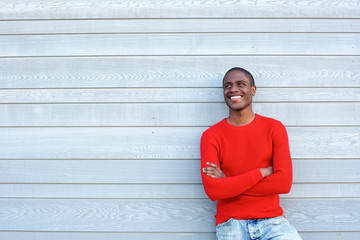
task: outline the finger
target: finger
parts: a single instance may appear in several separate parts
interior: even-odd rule
[[[211,173],[207,173],[207,177],[208,176],[212,178],[217,178],[219,177],[215,174]]]
[[[208,170],[204,171],[204,173],[213,175],[215,173],[211,170]]]
[[[214,168],[218,170],[220,170],[219,166],[213,163],[209,162],[206,163],[206,164],[213,167]]]
[[[216,170],[212,167],[205,167],[204,169],[203,167],[203,172],[208,172]]]
[[[210,167],[208,168],[212,170],[210,171],[214,171],[217,176],[221,176],[223,173],[221,169],[215,165],[217,167]]]
[[[213,167],[204,167],[203,169],[211,170],[209,169],[216,169]]]
[[[212,167],[205,167],[204,169],[203,167],[203,172],[210,172],[215,174],[220,175],[221,172],[220,172],[216,169]]]
[[[217,178],[221,176],[221,173],[220,173],[213,168],[212,167],[210,168],[205,168],[204,167],[203,172],[209,176],[214,177],[212,178]]]
[[[206,164],[213,167],[217,167],[217,165],[213,163],[209,162],[206,163]]]

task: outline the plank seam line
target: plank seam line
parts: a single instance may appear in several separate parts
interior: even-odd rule
[[[255,31],[251,32],[245,31],[231,31],[233,32],[225,31],[209,32],[203,31],[199,32],[199,31],[192,31],[187,32],[175,31],[154,32],[150,31],[141,31],[137,32],[75,32],[77,33],[72,32],[50,33],[45,33],[47,32],[41,33],[0,33],[0,36],[14,36],[12,37],[21,36],[69,36],[92,35],[181,35],[189,35],[194,34],[192,35],[215,34],[241,34],[241,35],[245,34],[249,35],[250,34],[277,34],[281,35],[285,34],[289,35],[304,34],[302,35],[319,34],[345,34],[343,35],[354,34],[352,35],[360,34],[360,32],[339,32],[341,31],[325,32],[316,31],[308,32],[288,32],[277,32]]]
[[[67,159],[61,158],[50,158],[52,159],[46,158],[35,158],[37,159],[31,158],[1,158],[0,161],[41,161],[45,160],[54,161],[99,161],[97,160],[104,161],[155,161],[153,160],[162,161],[200,161],[200,158],[185,158],[187,159],[181,158],[170,158],[172,159],[166,158],[162,159],[156,158],[148,158],[144,159],[132,158],[108,158],[104,159],[98,158],[71,158]]]
[[[154,231],[156,232],[138,231],[92,231],[46,231],[26,230],[0,230],[0,232],[9,232],[13,233],[17,232],[40,233],[89,233],[96,234],[107,233],[111,233],[130,234],[128,233],[135,234],[179,234],[183,235],[190,234],[212,234],[216,232],[160,232]],[[335,231],[338,232],[340,231]]]
[[[160,161],[200,161],[200,158],[35,158],[37,159],[31,158],[0,158],[0,161],[55,161],[155,161],[153,160]],[[360,160],[360,158],[358,157],[345,157],[341,158],[337,157],[333,158],[325,157],[311,157],[305,158],[293,157],[292,160],[295,161],[313,161],[311,160],[318,161],[340,161],[351,160],[349,161],[356,160]]]
[[[198,186],[202,186],[202,182],[188,183],[166,183],[162,182],[158,183],[126,183],[122,182],[118,183],[102,183],[98,182],[92,183],[81,183],[77,182],[73,183],[66,182],[68,183],[63,183],[55,182],[57,183],[41,182],[37,183],[27,182],[0,182],[0,186],[3,185],[76,185],[83,185],[90,186],[88,185],[95,186],[93,185],[104,186],[102,185],[123,186],[133,185],[146,186],[152,185],[159,186],[182,186],[180,185],[186,186],[191,185]],[[360,181],[356,182],[293,182],[293,184],[300,185],[335,185],[333,184],[340,185],[354,185],[360,184]],[[200,176],[200,171],[199,174]]]
[[[181,105],[202,104],[225,104],[222,100],[216,101],[198,101],[163,101],[159,102],[147,101],[125,101],[114,102],[106,101],[90,101],[68,102],[30,102],[32,101],[24,102],[0,102],[0,105],[117,105],[121,106],[126,105],[156,105],[177,104]],[[360,103],[360,100],[356,100],[350,101],[349,100],[345,101],[340,100],[336,101],[321,100],[315,101],[280,101],[282,100],[274,101],[275,100],[269,101],[258,101],[254,100],[253,103],[258,104],[270,104],[274,103],[281,104],[314,103],[325,104],[329,103],[330,104],[336,103],[337,104],[353,104]]]
[[[121,87],[116,86],[112,87],[55,87],[51,88],[49,87],[39,88],[41,87],[35,88],[10,88],[12,87],[6,88],[1,88],[0,86],[0,91],[27,91],[40,90],[38,91],[47,90],[54,90],[52,91],[61,90],[95,90],[93,91],[100,90],[139,90],[139,87]],[[349,89],[351,90],[356,89],[360,89],[360,86],[265,86],[257,85],[257,89],[302,89],[306,90],[309,89],[321,89],[325,90],[332,89],[338,89],[345,90]],[[153,87],[141,87],[141,90],[160,90],[169,89],[173,90],[174,89],[178,90],[197,89],[207,90],[212,89],[216,89],[221,92],[223,88],[220,86],[188,86],[160,87],[155,86]]]
[[[9,233],[18,233],[16,232],[23,233],[83,233],[100,234],[105,233],[126,234],[175,234],[179,234],[183,235],[192,234],[215,234],[215,232],[161,232],[153,231],[155,232],[132,231],[134,232],[128,231],[70,231],[66,230],[62,231],[51,231],[21,230],[0,230],[0,232]],[[297,231],[300,233],[340,233],[338,232],[345,233],[358,233],[360,232],[355,230],[353,231],[345,230],[337,231],[326,231],[320,230],[322,231]]]
[[[148,201],[153,201],[168,200],[172,201],[173,200],[186,200],[190,201],[195,200],[200,200],[211,201],[206,197],[201,198],[197,197],[192,198],[186,197],[173,197],[175,198],[169,197],[164,198],[166,197],[153,198],[155,197],[149,198],[138,198],[130,197],[132,198],[123,197],[119,197],[115,198],[115,197],[104,198],[104,197],[100,198],[96,198],[92,197],[93,198],[79,197],[0,197],[0,201],[3,200],[54,200],[60,200],[58,201],[65,200],[109,200],[107,201],[116,200],[138,200],[143,201],[141,200]]]
[[[173,182],[175,183],[167,182],[158,182],[144,183],[138,182],[140,183],[132,182],[127,183],[125,182],[118,182],[120,183],[112,182],[100,182],[102,183],[96,182],[73,182],[75,183],[69,182],[45,182],[47,183],[41,182],[1,182],[0,185],[112,185],[116,186],[123,185],[121,186],[133,185],[137,185],[141,186],[145,185],[149,186],[150,185],[162,186],[164,185],[168,186],[189,185],[193,185],[198,186],[203,184],[200,182],[193,182],[183,183]],[[356,183],[358,182],[347,182],[349,184]],[[200,177],[200,170],[197,172],[199,172],[198,176]],[[337,183],[329,183],[332,184],[339,184]],[[295,183],[298,184],[300,183]]]
[[[153,185],[160,186],[164,185],[169,186],[175,185],[173,186],[180,185],[193,185],[197,186],[203,184],[200,182],[189,182],[185,183],[171,182],[153,182],[149,183],[133,182],[125,183],[127,182],[117,182],[119,183],[113,182],[59,182],[45,182],[47,183],[41,182],[1,182],[0,185],[117,185],[117,186],[121,185],[125,186],[130,185]],[[346,181],[348,182],[328,182],[330,181],[322,182],[312,182],[294,181],[293,184],[300,185],[335,185],[333,184],[340,185],[355,185],[360,184],[360,182]],[[200,177],[200,169],[199,172],[198,170],[199,174],[198,176]]]
[[[185,54],[179,54],[167,55],[163,54],[159,55],[154,54],[152,55],[117,55],[112,55],[50,55],[36,55],[30,56],[32,55],[22,56],[0,56],[0,59],[24,58],[102,58],[123,57],[121,58],[128,57],[132,57],[136,58],[145,57],[356,57],[360,56],[360,54],[346,54],[348,55],[342,54],[195,54],[191,55]]]
[[[7,18],[0,19],[0,22],[5,21],[63,21],[104,21],[125,20],[123,21],[130,20],[138,21],[151,20],[222,20],[220,19],[229,20],[335,20],[333,21],[340,20],[360,20],[360,17],[301,17],[227,17],[177,17],[173,18],[167,17],[162,17],[155,18],[157,17],[137,18],[125,18],[127,17],[121,18],[47,18],[37,19],[29,18],[25,18],[11,19],[13,18],[5,19]]]
[[[49,88],[50,87],[42,88],[1,88],[0,86],[0,91],[10,91],[14,90],[25,91],[30,90],[28,91],[35,90],[139,90],[140,88],[136,87],[69,87]],[[141,90],[158,90],[169,89],[173,90],[174,89],[178,90],[180,89],[184,90],[189,89],[217,89],[221,90],[222,88],[221,86],[217,87],[215,86],[211,87],[191,86],[187,87],[182,86],[176,87],[158,87],[154,86],[156,87],[142,87],[141,86]],[[261,87],[257,86],[257,88],[278,88],[276,87]],[[288,87],[284,86],[283,88],[288,88],[290,89],[294,87]],[[360,86],[356,87],[351,87],[352,88],[360,88]],[[329,87],[332,88],[341,88],[339,87]],[[328,88],[326,87],[317,87],[320,88]],[[343,87],[346,89],[350,87]]]
[[[133,231],[134,232],[124,231],[70,231],[66,230],[62,231],[46,231],[26,230],[0,230],[0,232],[7,233],[83,233],[100,234],[105,233],[126,234],[179,234],[183,235],[192,234],[215,234],[215,232],[156,232],[158,231],[153,232]],[[355,230],[351,231],[345,230],[337,231],[326,231],[320,230],[322,231],[297,231],[300,233],[352,233],[358,233],[360,232]]]
[[[81,185],[86,186],[105,186],[103,185],[110,186],[170,186],[189,186],[189,185],[197,187],[202,187],[202,183],[201,182],[195,183],[162,183],[164,182],[156,183],[122,183],[124,182],[118,183],[98,183],[100,182],[94,183],[50,183],[38,182],[40,183],[22,182],[0,182],[0,186],[5,185],[52,185],[70,185],[77,186]],[[360,185],[360,182],[293,182],[293,185]]]
[[[160,126],[156,125],[145,125],[147,126],[141,125],[108,125],[104,126],[98,125],[61,125],[63,126],[55,125],[37,125],[33,126],[29,125],[7,125],[9,126],[2,125],[0,128],[5,128],[9,129],[14,128],[14,129],[19,128],[30,128],[34,129],[39,128],[93,128],[91,129],[98,128],[150,128],[158,128],[156,129],[165,128],[207,128],[211,126],[212,125],[196,125],[198,126],[190,125],[189,126],[183,125],[164,125]],[[293,125],[285,124],[287,125],[283,125],[287,128],[356,128],[360,127],[360,125],[335,125],[331,124],[327,125],[322,124],[316,125],[309,125],[311,124],[305,125]]]
[[[58,201],[67,200],[101,200],[108,201],[119,200],[123,200],[146,201],[153,201],[166,200],[170,201],[181,200],[190,201],[188,202],[195,200],[203,200],[215,205],[215,203],[210,200],[210,199],[206,197],[200,198],[190,198],[186,197],[178,198],[133,198],[135,197],[129,198],[77,198],[65,198],[35,197],[0,197],[0,201],[2,199],[10,200],[9,199],[17,200],[16,199],[22,200],[26,199],[27,200],[56,200],[54,201],[60,200]],[[280,197],[281,200],[289,200],[293,201],[304,200],[337,200],[341,199],[352,200],[359,200],[360,198],[360,197],[307,197],[285,198],[281,196]]]
[[[45,58],[53,59],[60,58],[58,59],[67,58],[72,59],[77,58],[81,59],[84,58],[88,58],[89,60],[93,60],[93,58],[108,58],[112,59],[135,58],[141,59],[146,58],[151,58],[149,59],[159,58],[180,57],[187,58],[198,57],[205,58],[209,57],[210,58],[215,57],[213,58],[224,57],[238,57],[236,58],[245,57],[259,58],[266,57],[281,57],[288,58],[286,57],[295,58],[304,58],[311,57],[323,59],[328,57],[333,58],[337,58],[341,57],[345,58],[354,58],[360,56],[360,54],[356,55],[329,55],[331,54],[325,55],[302,55],[296,54],[288,55],[284,54],[282,55],[260,54],[256,55],[252,54],[247,54],[219,55],[221,54],[213,55],[209,54],[205,55],[199,55],[193,55],[85,55],[87,56],[81,55],[77,55],[57,56],[52,55],[44,56],[0,56],[0,58],[7,59],[12,59],[23,60],[28,58],[32,58],[40,60],[40,59]]]

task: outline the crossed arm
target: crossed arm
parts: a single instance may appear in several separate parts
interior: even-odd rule
[[[264,196],[262,189],[258,190],[254,189],[257,185],[262,186],[261,182],[265,180],[265,178],[271,176],[273,173],[273,167],[271,166],[264,168],[254,169],[250,171],[240,175],[227,177],[223,172],[216,164],[210,162],[206,162],[207,166],[203,168],[203,181],[206,192],[210,199],[214,201],[219,200],[232,198],[241,195],[260,196]],[[264,186],[262,188],[266,187],[268,186]]]
[[[207,162],[206,164],[211,167],[207,167],[203,168],[203,173],[208,174],[206,175],[212,178],[218,178],[227,177],[217,165],[213,163]],[[264,178],[273,174],[273,168],[274,167],[270,166],[265,168],[260,168],[260,171],[261,173]]]
[[[236,176],[226,176],[219,166],[219,162],[215,145],[209,142],[203,141],[204,146],[202,147],[207,150],[202,152],[202,177],[205,190],[210,199],[213,200],[229,199],[240,195],[255,196],[265,196],[277,194],[288,193],[290,190],[292,183],[292,167],[287,134],[285,128],[281,125],[278,130],[279,134],[274,136],[273,147],[273,166],[269,166],[265,168],[257,168]]]

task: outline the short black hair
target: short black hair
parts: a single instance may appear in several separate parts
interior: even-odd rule
[[[254,78],[250,72],[243,68],[238,67],[234,67],[230,69],[225,73],[225,74],[223,78],[223,83],[226,76],[228,73],[237,70],[235,71],[240,71],[244,73],[249,79],[251,84],[251,86],[255,86],[255,82]]]

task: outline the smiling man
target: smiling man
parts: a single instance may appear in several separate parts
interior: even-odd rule
[[[256,88],[253,76],[246,70],[238,67],[228,70],[223,79],[223,88],[225,102],[229,108],[229,116],[205,131],[201,139],[201,158],[202,178],[205,191],[211,200],[217,201],[216,228],[216,235],[218,240],[248,240],[253,239],[270,240],[302,240],[294,227],[284,218],[282,209],[279,204],[279,194],[289,193],[292,183],[292,166],[286,129],[280,121],[255,114],[252,108],[252,99],[256,92]]]

